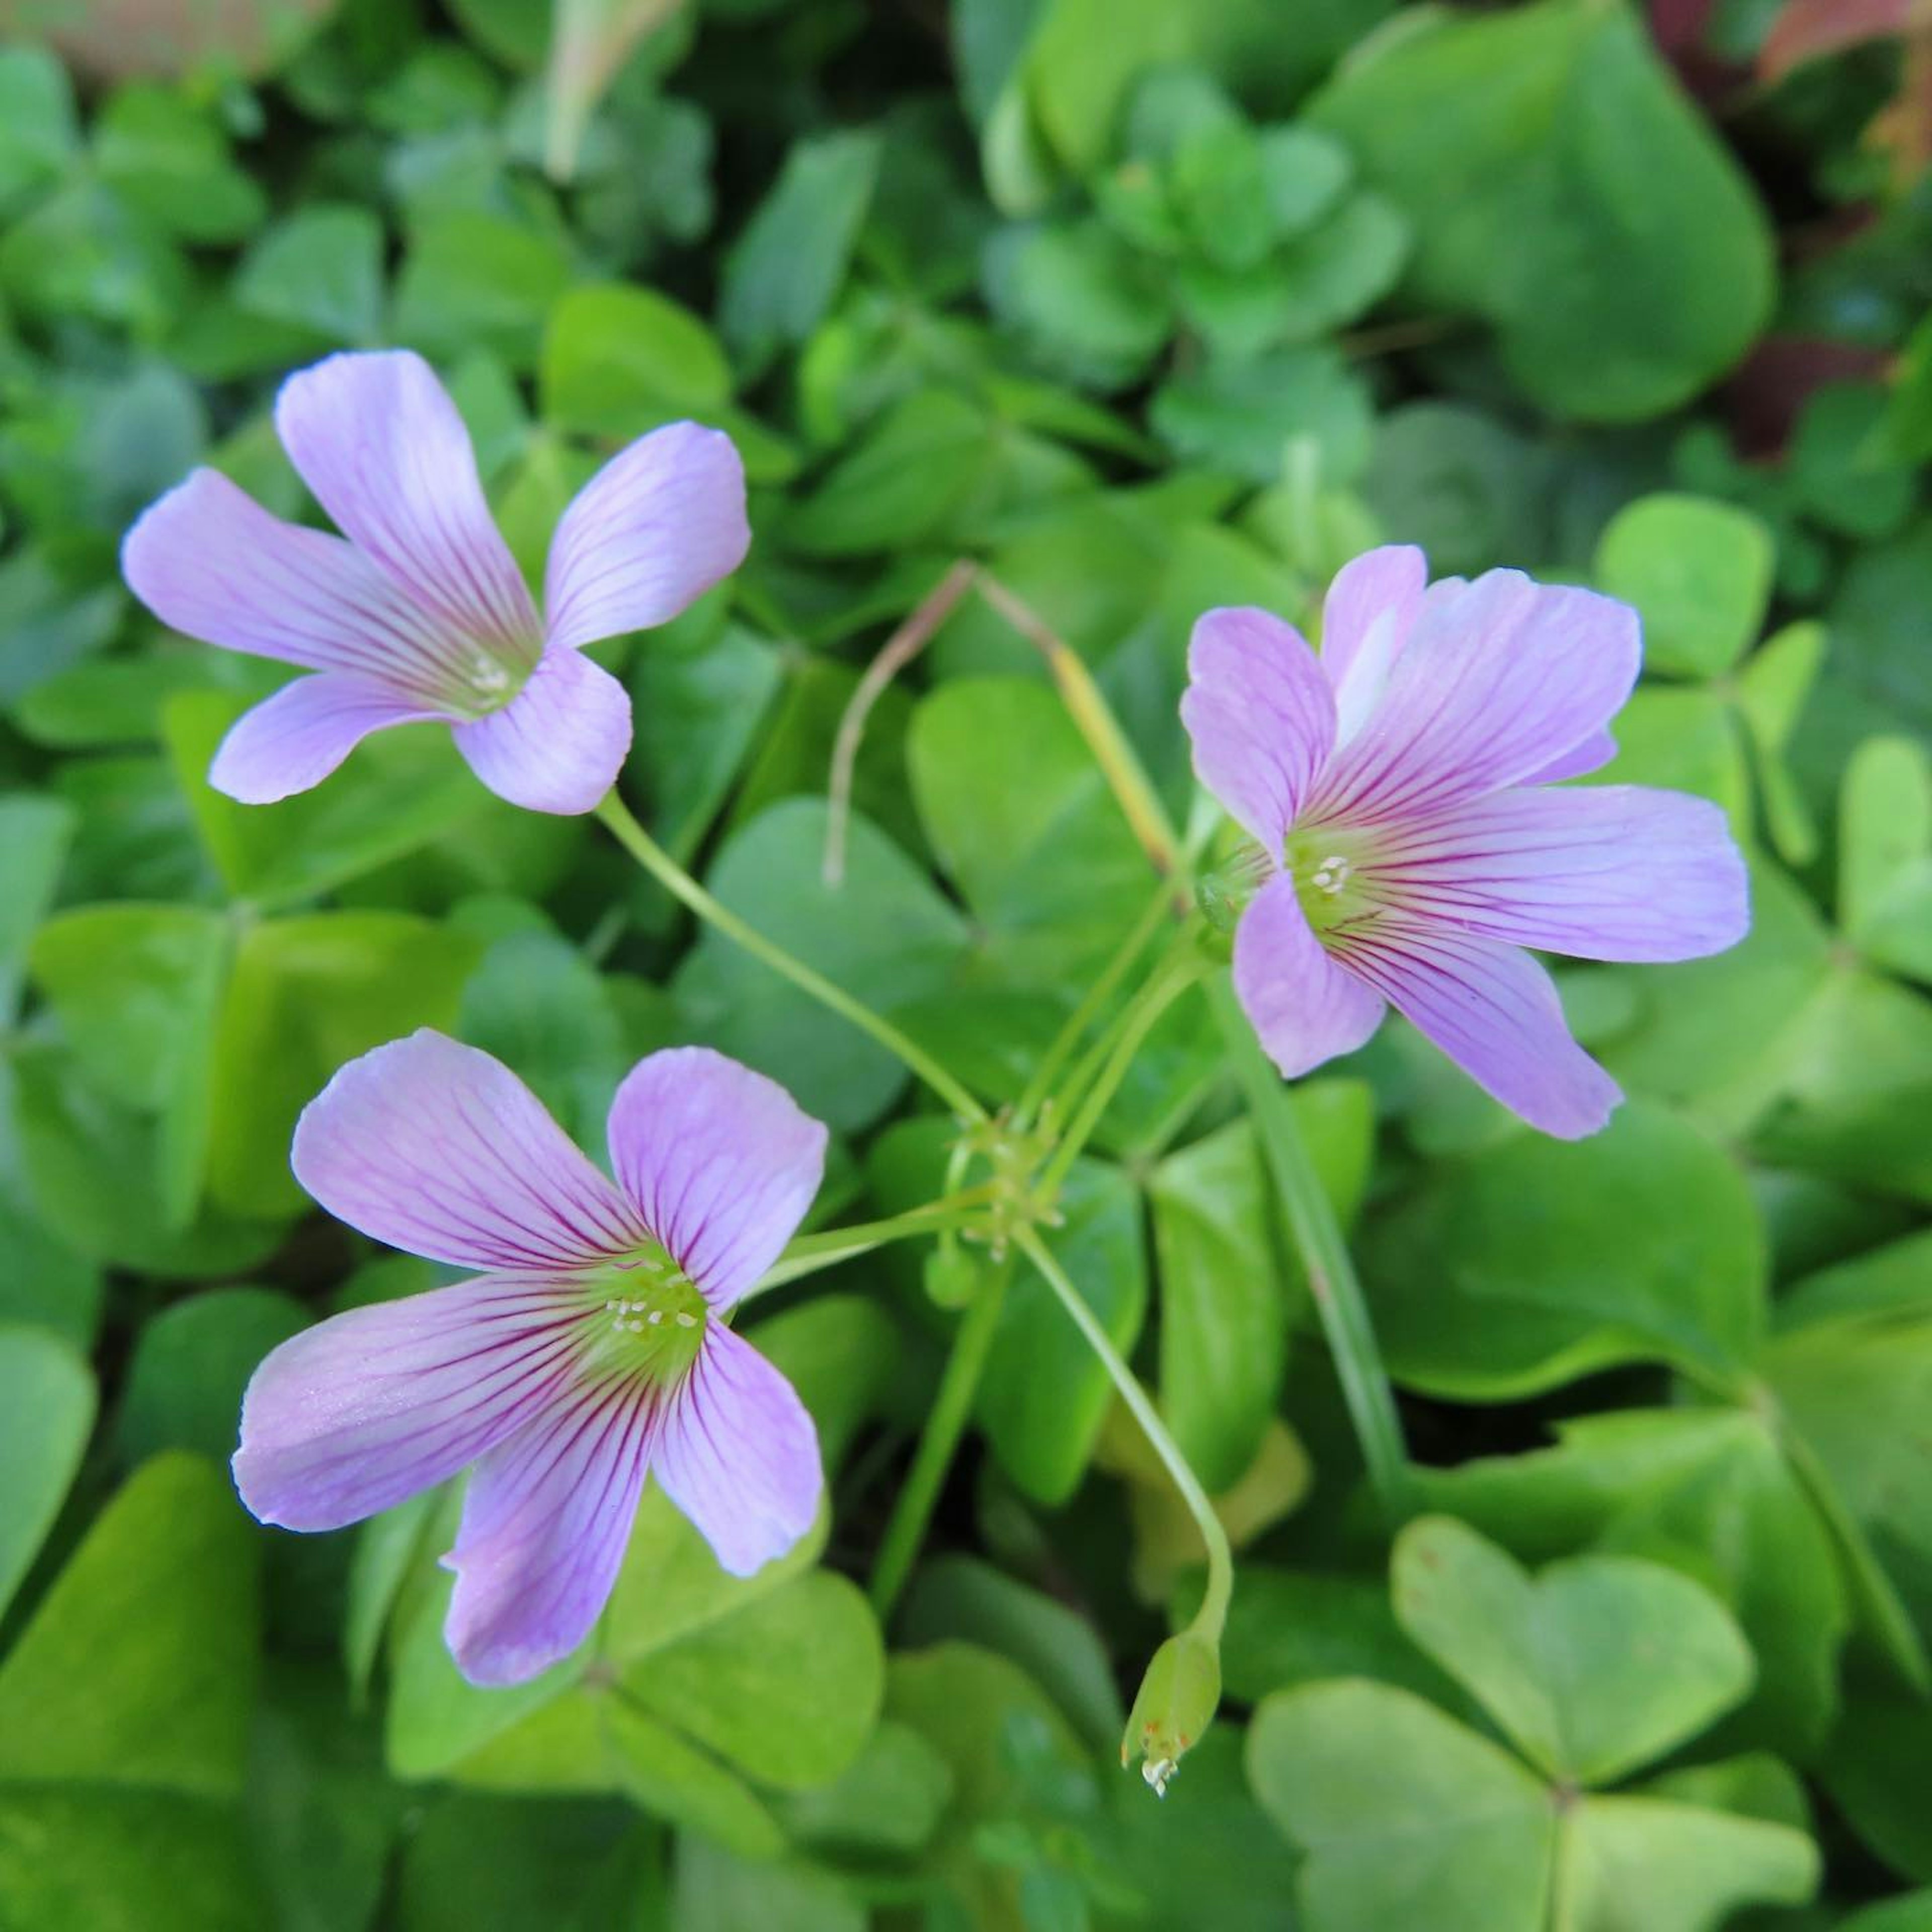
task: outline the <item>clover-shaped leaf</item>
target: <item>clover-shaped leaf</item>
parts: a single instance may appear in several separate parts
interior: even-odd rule
[[[1438,1517],[1418,1519],[1397,1540],[1393,1568],[1395,1611],[1411,1636],[1469,1691],[1535,1768],[1406,1689],[1353,1678],[1304,1684],[1263,1700],[1248,1740],[1249,1778],[1262,1806],[1306,1854],[1299,1894],[1308,1932],[1362,1932],[1424,1922],[1438,1932],[1706,1932],[1744,1901],[1800,1902],[1816,1882],[1816,1849],[1791,1818],[1789,1776],[1772,1760],[1754,1758],[1680,1774],[1626,1795],[1596,1791],[1696,1733],[1744,1695],[1754,1672],[1750,1650],[1726,1611],[1688,1577],[1634,1558],[1590,1556],[1552,1565],[1534,1579],[1463,1523]]]
[[[1755,1670],[1752,1655],[1735,1622],[1712,1595],[1687,1578],[1654,1564],[1624,1557],[1591,1556],[1552,1565],[1534,1580],[1504,1552],[1452,1517],[1430,1517],[1413,1522],[1396,1540],[1392,1568],[1395,1609],[1408,1634],[1482,1702],[1522,1751],[1550,1777],[1567,1784],[1597,1785],[1627,1773],[1699,1731],[1748,1692]]]

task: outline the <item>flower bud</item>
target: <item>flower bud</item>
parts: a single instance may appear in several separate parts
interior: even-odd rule
[[[1122,1744],[1121,1762],[1126,1767],[1137,1754],[1142,1760],[1142,1777],[1158,1796],[1162,1795],[1182,1756],[1204,1733],[1218,1706],[1222,1684],[1217,1644],[1191,1628],[1168,1639],[1157,1651],[1146,1672],[1130,1716]]]

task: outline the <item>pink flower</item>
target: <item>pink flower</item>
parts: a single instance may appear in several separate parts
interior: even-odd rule
[[[1629,695],[1640,664],[1640,624],[1629,607],[1584,590],[1540,586],[1512,570],[1426,585],[1426,560],[1416,548],[1387,547],[1360,556],[1336,575],[1325,603],[1321,656],[1281,620],[1256,608],[1213,610],[1194,628],[1183,710],[1199,779],[1258,844],[1265,880],[1241,916],[1234,943],[1234,988],[1265,1048],[1290,1078],[1366,1042],[1390,1003],[1499,1101],[1545,1132],[1573,1138],[1600,1129],[1622,1094],[1570,1035],[1550,976],[1523,948],[1606,961],[1673,962],[1724,950],[1749,928],[1746,872],[1718,807],[1684,794],[1626,786],[1552,789],[1552,782],[1596,770],[1615,753],[1607,726]]]
[[[316,785],[371,731],[414,721],[442,721],[482,782],[513,803],[556,814],[589,812],[609,790],[631,743],[630,701],[621,684],[581,654],[587,644],[667,622],[738,566],[748,546],[742,466],[728,436],[686,422],[636,440],[601,470],[566,509],[549,550],[542,620],[485,503],[467,433],[450,398],[420,356],[394,351],[336,355],[288,379],[276,402],[276,428],[294,466],[344,537],[282,522],[217,472],[199,469],[139,519],[123,544],[122,572],[131,590],[165,622],[188,636],[310,670],[238,720],[216,754],[208,782],[244,803],[271,802]]]
[[[258,1367],[245,1395],[233,1474],[244,1502],[261,1521],[304,1532],[333,1529],[377,1513],[473,1465],[455,1545],[442,1561],[457,1574],[446,1635],[460,1670],[479,1684],[520,1682],[572,1651],[588,1634],[612,1590],[648,1471],[707,1539],[725,1570],[747,1575],[791,1547],[815,1520],[823,1481],[814,1426],[788,1382],[726,1324],[730,1308],[778,1256],[818,1190],[827,1136],[775,1083],[706,1048],[670,1049],[642,1060],[619,1088],[608,1121],[614,1186],[562,1132],[524,1085],[491,1056],[426,1030],[349,1062],[300,1118],[292,1162],[302,1184],[336,1216],[390,1246],[484,1273],[462,1284],[338,1315],[280,1346]]]

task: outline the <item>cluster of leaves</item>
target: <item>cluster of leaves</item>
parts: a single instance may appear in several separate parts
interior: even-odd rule
[[[1800,66],[1720,129],[1672,72],[1634,8],[1543,0],[1504,10],[1394,8],[1388,0],[962,0],[872,11],[842,0],[388,0],[301,10],[182,75],[153,46],[0,52],[0,1924],[255,1932],[614,1924],[1921,1932],[1932,1924],[1932,531],[1923,484],[1929,203],[1856,144],[1897,80],[1881,45]],[[740,577],[668,629],[601,655],[634,700],[638,746],[626,782],[655,832],[710,887],[802,958],[889,1014],[989,1103],[1012,1098],[1154,886],[1142,854],[1035,652],[983,602],[964,600],[871,713],[844,864],[825,884],[826,774],[841,716],[888,629],[964,554],[980,560],[1091,668],[1159,790],[1184,814],[1190,792],[1175,710],[1192,621],[1212,604],[1304,615],[1334,567],[1378,536],[1422,542],[1439,573],[1508,563],[1594,583],[1642,610],[1648,664],[1611,781],[1665,784],[1717,800],[1754,856],[1756,928],[1735,952],[1689,966],[1568,970],[1562,986],[1580,1034],[1634,1096],[1602,1136],[1575,1147],[1532,1137],[1394,1026],[1294,1100],[1324,1182],[1354,1230],[1430,1510],[1394,1540],[1368,1505],[1306,1286],[1204,1000],[1162,1019],[1071,1179],[1052,1246],[1124,1350],[1132,1352],[1243,1550],[1224,1666],[1228,1711],[1160,1807],[1112,1763],[1133,1674],[1185,1604],[1200,1555],[1138,1435],[1044,1285],[1022,1268],[932,1551],[884,1628],[853,1580],[868,1568],[958,1315],[914,1247],[774,1297],[752,1324],[817,1415],[832,1481],[820,1532],[749,1581],[724,1579],[682,1520],[649,1497],[613,1607],[593,1643],[512,1693],[456,1676],[439,1633],[448,1499],[393,1512],[354,1538],[296,1540],[256,1529],[220,1472],[249,1369],[269,1346],[328,1312],[438,1279],[310,1212],[286,1168],[299,1106],[350,1055],[418,1024],[460,1035],[514,1066],[581,1139],[639,1054],[701,1039],[783,1079],[836,1136],[819,1214],[882,1216],[931,1196],[954,1132],[901,1069],[715,934],[695,932],[590,826],[519,814],[482,791],[436,733],[371,740],[322,790],[282,806],[238,808],[206,788],[209,752],[274,679],[159,630],[120,589],[121,531],[198,460],[298,516],[306,501],[273,440],[278,374],[344,346],[404,342],[444,368],[512,545],[533,570],[552,522],[594,466],[626,439],[694,415],[731,430],[746,460],[757,543]],[[1775,9],[1714,9],[1695,52],[1748,59]]]

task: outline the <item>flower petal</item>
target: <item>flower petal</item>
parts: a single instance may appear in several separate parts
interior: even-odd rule
[[[347,1062],[298,1119],[291,1162],[300,1184],[337,1217],[389,1246],[457,1265],[516,1270],[569,1268],[634,1249],[644,1237],[634,1210],[568,1138],[521,1081],[489,1054],[424,1028]]]
[[[1721,951],[1742,939],[1750,927],[1748,874],[1723,811],[1708,800],[1679,793],[1624,785],[1582,789],[1512,790],[1454,808],[1386,833],[1373,867],[1376,890],[1397,893],[1406,913],[1448,922],[1460,932],[1581,958],[1630,962],[1676,962]]]
[[[646,1388],[636,1382],[608,1379],[580,1384],[479,1461],[470,1483],[455,1544],[442,1560],[458,1576],[445,1625],[446,1640],[462,1674],[478,1685],[500,1686],[525,1682],[569,1653],[587,1636],[609,1598],[633,1526],[659,1413]]]
[[[816,1517],[824,1481],[815,1426],[788,1381],[754,1348],[731,1330],[714,1322],[707,1331],[702,1354],[666,1416],[652,1466],[668,1496],[706,1538],[724,1570],[745,1576],[785,1553],[810,1528]]]
[[[1278,862],[1285,835],[1327,762],[1335,740],[1336,722],[1334,695],[1317,658],[1297,630],[1264,610],[1247,607],[1210,610],[1194,626],[1189,650],[1190,684],[1181,700],[1181,716],[1192,740],[1194,770],[1202,783]]]
[[[1324,1062],[1358,1048],[1373,1034],[1385,1008],[1382,998],[1340,965],[1324,950],[1306,921],[1292,878],[1279,874],[1249,904],[1236,930],[1232,979],[1237,996],[1267,1052],[1286,1078],[1297,1078]]]
[[[611,788],[629,750],[633,728],[629,696],[619,680],[575,650],[554,646],[547,650],[523,688],[501,710],[454,728],[454,742],[480,779],[498,795],[525,808],[562,814],[592,811]]]
[[[188,636],[228,649],[311,668],[350,674],[392,686],[401,695],[432,699],[450,671],[448,648],[401,589],[342,538],[275,518],[220,472],[201,468],[148,508],[129,532],[122,548],[122,574],[134,592],[164,623]]]
[[[1312,818],[1340,821],[1386,821],[1519,784],[1601,731],[1628,698],[1640,664],[1640,632],[1635,611],[1615,600],[1576,588],[1538,585],[1516,572],[1496,571],[1450,596],[1428,595],[1380,702],[1354,739],[1335,758],[1309,811]]]
[[[244,1504],[260,1521],[304,1532],[333,1529],[382,1510],[450,1477],[520,1426],[545,1401],[570,1360],[574,1330],[560,1318],[556,1289],[538,1280],[488,1277],[400,1300],[348,1310],[296,1336],[272,1352],[256,1370],[244,1396],[233,1475]]]
[[[688,422],[659,428],[634,442],[606,464],[572,501],[554,534],[547,567],[545,596],[550,644],[572,648],[665,622],[738,568],[750,546],[742,464],[729,436]]]
[[[541,642],[538,620],[523,577],[488,512],[469,436],[456,406],[426,362],[411,351],[339,352],[292,376],[283,385],[274,408],[277,430],[295,467],[339,529],[428,615],[453,634],[484,644],[510,662],[533,663]]]
[[[1524,786],[1551,784],[1594,772],[1613,760],[1619,748],[1616,740],[1607,729],[1588,735],[1546,765],[1526,776],[1520,782]]]
[[[1321,661],[1336,693],[1339,742],[1345,743],[1355,734],[1379,700],[1394,664],[1412,628],[1427,582],[1424,553],[1414,546],[1390,545],[1370,550],[1346,564],[1332,580],[1324,602],[1321,643]]]
[[[237,718],[218,749],[207,776],[212,788],[245,804],[266,804],[309,790],[330,775],[364,737],[376,730],[399,724],[435,719],[442,716],[358,677],[326,673],[299,677]]]
[[[1623,1096],[1614,1081],[1571,1038],[1550,975],[1529,955],[1512,946],[1439,927],[1383,919],[1372,942],[1355,937],[1349,944],[1347,962],[1492,1096],[1534,1126],[1560,1138],[1580,1138],[1600,1130]]]
[[[782,1086],[724,1055],[703,1047],[664,1050],[640,1060],[618,1088],[608,1120],[612,1168],[649,1227],[718,1310],[729,1306],[768,1269],[802,1219],[822,1178],[827,1130],[802,1112]]]

